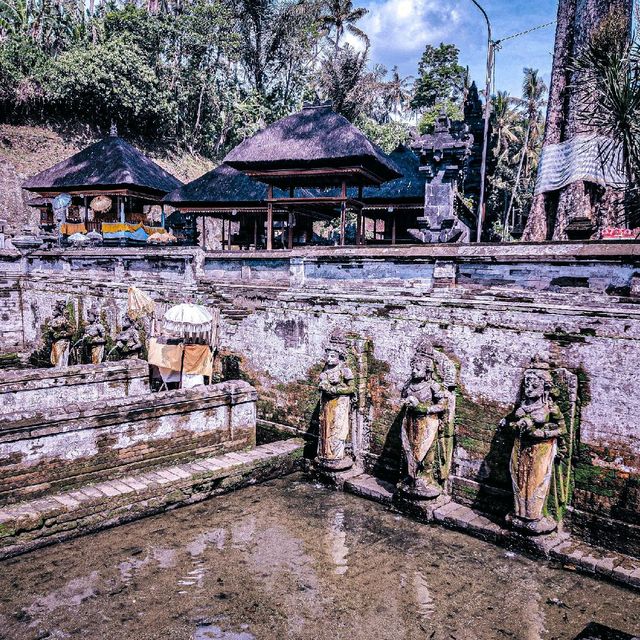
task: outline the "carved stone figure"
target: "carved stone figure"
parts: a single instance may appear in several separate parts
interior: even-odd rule
[[[411,362],[411,377],[402,390],[404,413],[401,431],[401,439],[404,457],[406,474],[399,486],[400,491],[412,499],[434,499],[443,492],[440,483],[446,479],[450,462],[453,427],[453,411],[450,411],[449,403],[455,403],[455,397],[444,384],[436,379],[436,353],[429,342],[425,341],[419,345]],[[449,369],[446,382],[451,386],[455,385],[455,368],[452,365],[453,375]],[[443,361],[444,356],[438,354]]]
[[[123,320],[121,332],[118,335],[116,341],[116,347],[125,359],[129,358],[138,359],[143,347],[138,331],[127,315]]]
[[[339,336],[333,335],[325,351],[325,367],[320,376],[319,387],[321,392],[320,413],[320,428],[317,463],[321,467],[334,471],[347,469],[351,467],[353,463],[352,457],[346,455],[345,448],[351,430],[352,416],[352,405],[355,395],[356,387],[353,373],[346,363],[347,347],[345,339]]]
[[[569,497],[570,463],[577,397],[577,377],[565,370],[559,370],[557,376],[564,379],[565,394],[569,405],[569,429],[565,416],[556,401],[560,390],[555,384],[550,365],[536,357],[524,374],[520,401],[513,412],[503,423],[515,431],[515,438],[510,461],[510,468],[514,497],[514,511],[506,518],[512,527],[530,535],[538,535],[553,532],[557,527],[557,521],[548,515],[551,510],[559,519]],[[555,506],[549,510],[548,501],[553,484]]]
[[[90,310],[87,314],[87,325],[85,329],[85,336],[91,348],[91,364],[98,364],[102,362],[104,357],[104,352],[106,340],[104,327],[96,311]]]
[[[50,361],[54,368],[63,368],[68,366],[71,336],[73,335],[74,329],[66,313],[66,304],[62,301],[58,301],[54,307],[54,314],[49,323],[49,328],[52,340]]]

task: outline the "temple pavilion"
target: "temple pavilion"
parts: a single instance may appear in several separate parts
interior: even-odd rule
[[[164,196],[182,185],[180,181],[124,140],[116,135],[111,135],[91,145],[72,156],[30,178],[23,184],[23,188],[39,196],[27,203],[41,210],[41,221],[45,224],[55,225],[50,201],[61,194],[68,194],[72,199],[60,228],[63,235],[96,231],[103,234],[106,240],[114,238],[144,241],[146,237],[159,229],[150,225],[149,213],[151,205],[160,205]],[[160,229],[164,226],[163,214]]]
[[[222,249],[229,249],[233,246],[249,249],[265,248],[265,226],[267,214],[267,186],[263,183],[259,182],[224,163],[193,181],[180,187],[165,196],[162,202],[178,209],[183,214],[206,217],[215,217],[221,221],[221,241]],[[321,211],[316,211],[314,215],[309,215],[305,212],[293,218],[292,231],[294,244],[307,244],[312,237],[314,219],[328,217]],[[281,243],[288,240],[289,211],[285,208],[275,206],[273,210],[274,227],[282,231]],[[286,192],[275,189],[274,196],[285,196]],[[206,238],[202,237],[199,242],[206,247]],[[304,195],[311,196],[311,190],[304,190]],[[204,235],[208,225],[203,224],[202,229]]]
[[[357,213],[356,243],[361,244],[363,236],[362,211],[364,204],[362,198],[364,186],[378,186],[402,175],[391,159],[345,118],[332,110],[329,103],[306,105],[300,112],[281,119],[241,143],[223,159],[226,164],[267,185],[265,242],[267,250],[273,249],[274,220],[278,211],[287,211],[287,247],[292,249],[297,220],[305,216],[312,219],[340,217],[340,244],[345,244],[346,214],[348,207]],[[286,194],[276,193],[275,189],[282,189]],[[349,191],[350,187],[358,191],[352,195]],[[338,186],[339,194],[333,191]],[[315,189],[311,194],[307,189]]]

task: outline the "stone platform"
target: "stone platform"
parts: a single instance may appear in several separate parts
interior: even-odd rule
[[[52,494],[42,498],[13,504],[0,508],[0,559],[17,555],[34,549],[121,524],[184,505],[195,503],[238,488],[290,473],[298,469],[302,456],[304,442],[296,437],[288,440],[262,445],[248,451],[226,453],[215,457],[200,457],[186,463],[156,467],[152,470],[79,487],[74,490]]]
[[[572,538],[568,532],[559,531],[553,534],[535,537],[524,536],[506,527],[500,517],[487,515],[443,496],[433,501],[410,502],[397,499],[394,485],[378,478],[352,469],[338,476],[330,484],[345,491],[389,506],[413,518],[424,522],[442,525],[508,548],[561,563],[565,568],[575,569],[640,590],[640,560],[620,553],[599,548]]]

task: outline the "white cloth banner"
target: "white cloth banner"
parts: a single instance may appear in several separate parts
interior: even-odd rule
[[[549,145],[543,148],[539,163],[535,194],[558,190],[572,183],[579,181],[591,182],[604,186],[615,186],[622,187],[625,183],[625,175],[621,147],[612,140],[604,136],[589,137],[583,136],[577,136],[570,140],[559,144]]]

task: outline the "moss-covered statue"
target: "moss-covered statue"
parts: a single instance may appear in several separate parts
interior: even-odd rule
[[[138,330],[128,316],[125,316],[122,322],[122,327],[121,332],[117,335],[115,347],[123,359],[135,359],[139,358],[143,347]]]
[[[106,340],[105,329],[96,311],[90,310],[87,314],[87,324],[85,328],[84,336],[91,350],[91,364],[100,364],[103,360]]]
[[[50,337],[52,342],[50,360],[54,368],[63,368],[68,366],[69,360],[70,344],[71,338],[74,332],[74,328],[67,314],[66,305],[64,301],[57,301],[54,307],[53,316],[48,325]]]
[[[452,453],[455,406],[455,365],[442,354],[433,350],[429,341],[423,341],[418,347],[411,362],[411,377],[402,390],[404,413],[401,431],[401,436],[404,464],[404,477],[398,488],[406,496],[415,499],[430,499],[438,497],[448,476]]]
[[[356,389],[355,379],[352,370],[346,365],[347,349],[346,339],[338,335],[333,335],[325,351],[325,367],[320,376],[319,387],[321,392],[320,411],[320,427],[317,463],[321,468],[333,471],[343,470],[352,467],[353,459],[346,454],[346,445],[352,426],[352,412]]]
[[[571,488],[571,460],[575,427],[578,395],[577,377],[565,369],[552,370],[549,364],[536,357],[524,372],[520,399],[511,415],[502,423],[514,431],[514,442],[510,463],[510,469],[514,498],[514,511],[507,516],[507,521],[513,528],[530,535],[548,534],[554,531],[570,498]]]

